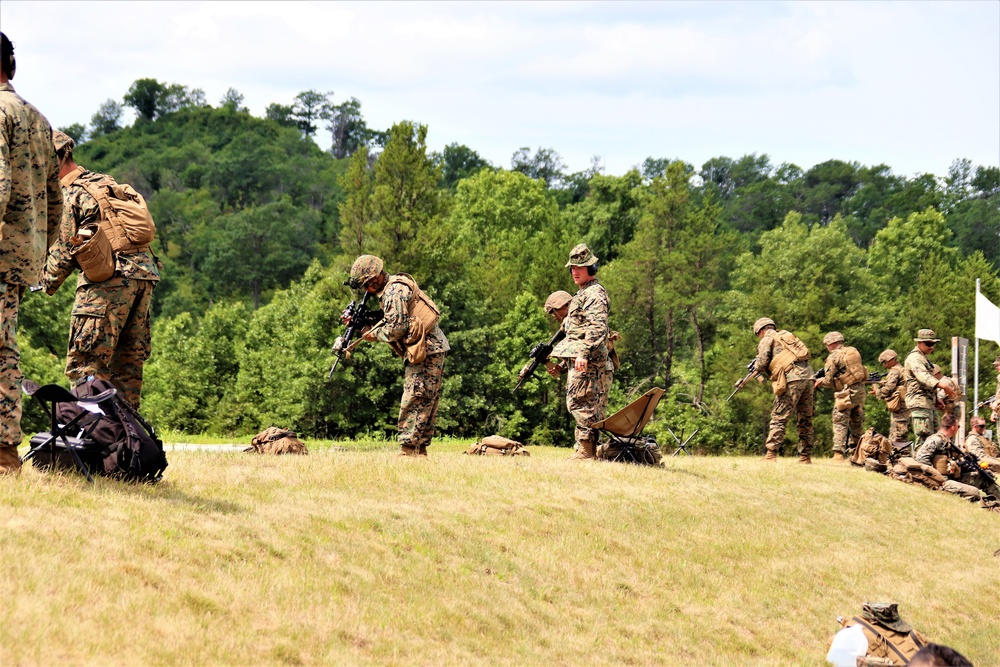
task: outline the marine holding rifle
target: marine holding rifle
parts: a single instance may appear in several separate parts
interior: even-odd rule
[[[933,365],[926,357],[933,352],[936,343],[940,341],[932,329],[920,329],[915,340],[916,346],[907,356],[904,362],[904,377],[906,389],[905,404],[911,415],[911,421],[915,439],[915,447],[919,447],[937,428],[938,423],[935,407],[935,391],[940,381],[933,376]],[[949,386],[941,386],[946,393],[952,392],[951,398],[955,398],[953,391]]]
[[[412,277],[404,273],[389,275],[384,269],[383,260],[373,255],[361,255],[352,265],[349,284],[353,287],[378,296],[383,313],[382,319],[376,324],[364,330],[361,335],[365,340],[386,342],[404,361],[404,383],[398,421],[398,437],[401,447],[400,456],[425,456],[433,436],[443,384],[443,372],[446,354],[451,346],[438,325],[440,311],[436,305],[419,287]],[[350,325],[349,318],[343,317],[343,324]]]
[[[905,386],[902,366],[899,362],[897,353],[891,349],[887,349],[879,355],[878,360],[886,370],[885,377],[871,388],[871,393],[880,399],[884,400],[890,415],[890,421],[889,440],[894,443],[907,441],[908,437],[910,415],[905,403]]]
[[[844,344],[845,338],[840,332],[832,331],[824,336],[823,343],[830,353],[825,362],[823,376],[815,380],[815,388],[833,388],[835,401],[832,414],[833,436],[833,461],[843,461],[849,458],[851,452],[860,442],[863,432],[865,389],[865,382],[868,378],[868,373],[856,348]]]
[[[769,432],[767,439],[765,460],[775,461],[784,441],[788,421],[794,412],[799,439],[798,445],[799,463],[810,464],[814,440],[813,416],[814,412],[814,397],[813,372],[808,363],[810,356],[808,349],[801,340],[789,331],[777,330],[773,320],[765,317],[757,320],[753,327],[754,334],[760,339],[754,365],[757,374],[769,373],[775,398],[772,409]]]

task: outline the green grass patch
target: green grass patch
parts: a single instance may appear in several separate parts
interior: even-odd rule
[[[955,646],[978,665],[999,665],[1000,518],[948,494],[931,492],[826,461],[806,467],[784,459],[773,466],[748,458],[674,458],[663,469],[566,461],[569,450],[533,447],[529,458],[464,457],[465,441],[435,442],[428,460],[399,459],[393,443],[310,443],[307,457],[264,457],[232,452],[174,451],[162,484],[132,487],[101,478],[93,487],[74,475],[47,475],[28,468],[18,478],[0,478],[0,554],[7,570],[0,580],[0,664],[560,664],[821,665],[838,615],[856,615],[863,600],[897,600],[904,618],[936,641]]]

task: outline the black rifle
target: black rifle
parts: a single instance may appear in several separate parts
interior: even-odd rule
[[[996,477],[989,471],[987,467],[982,467],[980,460],[976,455],[971,452],[964,452],[957,447],[954,443],[949,443],[948,450],[950,455],[957,461],[960,468],[963,472],[970,473],[976,472],[991,484],[996,484]]]
[[[735,389],[726,400],[727,403],[734,397],[736,393],[742,389],[757,373],[756,366],[756,357],[746,366],[748,372],[744,377],[735,383]]]
[[[864,382],[866,384],[875,384],[879,382],[883,379],[884,375],[880,374],[876,372],[870,372],[867,378]],[[825,378],[825,367],[816,372],[813,379],[821,379]]]
[[[550,356],[555,345],[559,343],[566,335],[565,331],[560,328],[547,343],[538,343],[530,350],[529,355],[530,360],[521,370],[518,374],[518,380],[514,388],[515,392],[531,377],[538,365],[547,361]]]
[[[384,313],[380,310],[371,310],[367,308],[367,302],[372,293],[366,291],[359,302],[355,300],[351,301],[341,314],[341,318],[348,320],[347,328],[343,336],[337,338],[333,345],[332,352],[337,357],[328,374],[327,379],[331,378],[341,359],[345,357],[350,357],[350,353],[361,339],[360,336],[368,327],[373,326],[382,320]]]

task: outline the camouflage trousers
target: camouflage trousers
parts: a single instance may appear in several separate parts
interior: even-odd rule
[[[569,359],[566,402],[568,410],[576,421],[575,438],[577,443],[590,442],[596,444],[598,440],[598,431],[589,427],[593,423],[605,418],[609,394],[613,379],[613,371],[606,362],[590,362],[583,373],[574,370],[573,360]]]
[[[852,407],[846,410],[833,410],[832,415],[833,439],[833,453],[841,453],[847,458],[860,441],[863,434],[865,387],[864,383],[859,383],[848,389]]]
[[[1000,499],[1000,486],[994,482],[991,481],[978,471],[972,472],[963,471],[959,480],[961,483],[969,485],[988,494]]]
[[[139,410],[143,367],[151,352],[150,309],[154,282],[122,278],[114,278],[104,282],[78,287],[71,318],[67,360],[65,373],[72,382],[90,375],[109,381],[118,388],[119,395]]]
[[[446,354],[441,353],[428,356],[419,364],[405,364],[403,391],[398,421],[398,439],[401,447],[425,452],[433,437],[443,385],[443,373]]]
[[[910,414],[915,440],[914,450],[920,447],[926,438],[935,433],[938,427],[938,422],[936,412],[933,408],[911,408]]]
[[[22,373],[20,369],[20,355],[16,340],[16,332],[17,316],[23,287],[17,285],[0,283],[0,313],[2,320],[0,327],[0,446],[20,446],[22,438],[20,423],[22,411],[21,395]]]
[[[903,442],[908,440],[910,416],[910,411],[905,409],[895,412],[890,412],[890,421],[889,438],[890,442]]]
[[[791,416],[795,414],[798,437],[798,453],[803,456],[810,456],[814,445],[814,435],[813,420],[815,404],[814,399],[814,384],[812,379],[792,381],[788,382],[786,392],[781,396],[775,396],[771,416],[769,432],[766,444],[766,448],[777,453],[784,443],[786,429]]]

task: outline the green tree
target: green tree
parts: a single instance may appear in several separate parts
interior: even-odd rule
[[[314,90],[308,90],[300,93],[295,97],[291,116],[305,136],[309,137],[315,134],[319,122],[330,118],[332,113],[332,104],[330,100],[334,92],[320,93]]]
[[[484,169],[492,168],[492,165],[475,151],[467,146],[456,143],[452,143],[445,146],[441,154],[434,154],[432,158],[441,171],[441,180],[438,186],[454,191],[459,181],[472,176]]]
[[[520,172],[533,179],[541,179],[550,188],[556,188],[560,186],[565,176],[565,166],[560,155],[554,149],[539,147],[533,155],[529,147],[522,147],[513,154],[511,161],[511,170]]]
[[[91,119],[90,123],[91,127],[90,136],[93,138],[109,134],[121,129],[121,121],[123,113],[122,106],[112,99],[109,99],[102,103]]]

